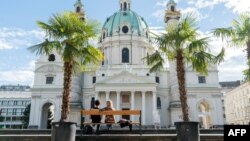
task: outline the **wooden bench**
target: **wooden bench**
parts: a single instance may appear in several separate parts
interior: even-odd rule
[[[139,125],[139,129],[141,134],[141,110],[114,110],[106,111],[102,111],[98,109],[91,109],[89,110],[81,110],[81,119],[85,116],[98,115],[138,115],[139,117],[139,122],[135,122],[133,120],[131,124],[135,125]],[[86,122],[84,121],[86,120],[81,120],[81,128],[82,126],[96,124],[96,123]],[[98,123],[99,124],[108,124],[106,123]],[[107,123],[110,124],[118,124],[116,123]]]

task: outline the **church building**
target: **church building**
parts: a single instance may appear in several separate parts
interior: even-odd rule
[[[150,36],[150,30],[148,25],[144,18],[137,14],[133,8],[133,0],[118,0],[117,11],[106,19],[103,24],[97,47],[103,52],[105,59],[100,65],[98,69],[94,71],[90,68],[89,70],[73,77],[71,96],[70,113],[70,121],[80,123],[80,109],[91,109],[91,102],[98,98],[101,103],[100,107],[104,107],[107,100],[112,100],[115,109],[120,110],[142,110],[142,126],[148,126],[153,125],[158,121],[163,128],[174,127],[174,122],[178,121],[182,121],[182,113],[179,99],[178,86],[176,74],[176,67],[174,62],[169,62],[161,72],[150,73],[150,66],[147,65],[145,58],[147,54],[152,54],[155,50],[153,40]],[[41,56],[36,62],[34,84],[32,88],[31,115],[29,124],[30,128],[44,129],[47,125],[48,109],[53,105],[54,117],[54,121],[59,121],[62,101],[63,77],[63,63],[59,55],[56,52],[47,56]],[[221,96],[218,75],[218,69],[216,65],[210,65],[207,77],[193,71],[192,66],[186,65],[186,76],[187,92],[190,120],[200,122],[201,127],[208,128],[213,125],[222,125],[223,123]],[[180,11],[177,10],[177,5],[173,0],[169,0],[166,6],[165,17],[164,16],[166,25],[177,23],[181,15]],[[84,20],[85,18],[84,6],[80,0],[75,3],[75,12],[79,13]],[[123,118],[128,118],[133,121],[139,121],[138,116],[116,116],[117,120]]]

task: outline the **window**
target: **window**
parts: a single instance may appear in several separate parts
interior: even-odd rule
[[[103,67],[105,63],[103,59],[102,64]],[[105,56],[104,52],[103,51],[103,56]]]
[[[198,81],[201,85],[202,84],[206,83],[206,79],[205,76],[198,76]]]
[[[124,2],[124,10],[127,10],[127,4],[128,3]]]
[[[48,59],[50,62],[55,61],[55,55],[54,54],[50,54]]]
[[[155,77],[155,79],[156,83],[160,83],[160,81],[159,77]]]
[[[160,97],[157,97],[157,109],[161,109],[161,101]]]
[[[54,77],[46,77],[46,84],[53,84]]]
[[[122,95],[122,103],[129,103],[130,102],[129,95]]]
[[[81,10],[82,9],[78,6],[76,9],[76,11],[78,14]]]
[[[92,84],[96,83],[96,77],[93,77],[92,83],[94,83]]]
[[[122,63],[129,63],[129,49],[127,48],[123,48],[122,51]]]
[[[171,6],[171,11],[174,12],[175,11],[175,7],[173,6]]]
[[[124,33],[128,33],[129,29],[128,26],[123,26],[122,29],[123,34]]]
[[[2,103],[3,106],[7,106],[8,102],[7,101],[3,101],[3,105]]]

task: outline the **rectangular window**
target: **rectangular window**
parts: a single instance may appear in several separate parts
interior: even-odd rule
[[[17,104],[18,106],[22,106],[22,101],[18,101]]]
[[[205,76],[198,76],[198,80],[199,84],[203,84],[206,83],[206,79]]]
[[[157,109],[161,109],[161,101],[160,97],[157,97]]]
[[[129,95],[122,95],[122,103],[129,103],[130,101],[130,100],[129,97],[130,99]]]
[[[96,77],[93,77],[92,83],[95,84],[96,82]]]
[[[9,101],[9,106],[13,106],[14,105],[14,101]]]
[[[160,81],[159,77],[155,77],[155,79],[156,83],[160,83]]]
[[[3,106],[7,106],[8,102],[7,101],[3,101]]]
[[[46,84],[53,84],[54,77],[46,77]]]
[[[7,115],[12,115],[13,109],[11,108],[9,109],[7,109]]]

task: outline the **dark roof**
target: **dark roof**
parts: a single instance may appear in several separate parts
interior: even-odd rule
[[[242,81],[238,80],[236,81],[231,81],[219,82],[220,86],[223,88],[232,88],[237,87],[242,84]]]

